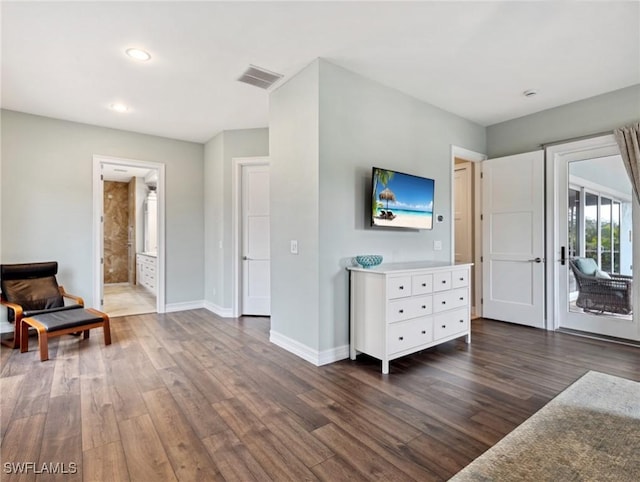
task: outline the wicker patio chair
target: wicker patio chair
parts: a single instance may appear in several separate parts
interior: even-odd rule
[[[586,311],[605,312],[628,315],[632,313],[632,277],[613,273],[605,273],[600,271],[594,260],[590,258],[573,258],[568,261],[575,276],[579,291],[576,305]]]

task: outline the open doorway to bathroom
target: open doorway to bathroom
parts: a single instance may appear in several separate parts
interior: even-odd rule
[[[96,173],[94,202],[97,220],[96,225],[96,250],[97,254],[95,292],[101,309],[112,317],[159,312],[162,305],[159,300],[163,292],[160,260],[161,230],[159,197],[161,170],[152,163],[137,161],[98,159],[95,167]]]

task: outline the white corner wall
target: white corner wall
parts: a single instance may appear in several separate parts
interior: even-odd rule
[[[318,60],[271,94],[270,131],[272,176],[272,339],[299,355],[317,365],[348,357],[348,273],[345,268],[357,253],[378,253],[384,255],[386,262],[423,259],[449,260],[451,255],[450,220],[451,144],[481,152],[485,152],[485,128],[322,60]],[[374,165],[434,178],[436,182],[435,212],[445,216],[445,222],[436,225],[432,231],[374,229],[369,226],[365,208],[369,199],[371,169]],[[300,255],[289,254],[290,239],[298,239]],[[434,240],[441,240],[445,249],[436,252],[432,249]]]
[[[319,152],[318,148],[319,120],[318,100],[319,62],[315,61],[310,65],[271,94],[269,132],[271,168],[270,193],[271,219],[271,331],[273,341],[295,352],[293,345],[297,344],[302,351],[309,351],[311,359],[318,354],[319,342],[319,233]],[[299,254],[290,254],[290,240],[298,240]]]
[[[325,61],[320,61],[320,191],[319,214],[320,277],[319,281],[320,335],[319,351],[323,353],[340,348],[345,358],[348,341],[348,273],[345,268],[356,254],[383,254],[385,262],[395,262],[427,259],[448,262],[451,258],[451,145],[458,145],[479,152],[485,152],[485,131],[483,127]],[[368,217],[372,165],[435,179],[434,215],[444,215],[444,223],[435,223],[432,230],[400,230],[372,228]],[[443,250],[434,251],[433,246],[435,240],[442,241]]]
[[[204,149],[204,247],[205,269],[204,293],[206,308],[222,316],[230,316],[233,304],[232,275],[232,166],[234,158],[264,156],[269,156],[269,128],[247,129],[223,131],[205,144]]]

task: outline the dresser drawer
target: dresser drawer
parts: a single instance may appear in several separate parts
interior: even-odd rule
[[[411,349],[421,345],[433,341],[433,321],[432,317],[423,317],[388,325],[387,352],[392,354]]]
[[[431,295],[424,295],[422,296],[410,297],[397,299],[389,302],[388,306],[387,321],[390,323],[428,315],[433,312],[433,299]]]
[[[412,292],[411,289],[412,285],[411,276],[401,276],[399,277],[389,277],[387,281],[387,295],[388,299],[392,299],[404,297],[411,296]]]
[[[409,301],[411,305],[410,309],[414,317],[419,317],[431,314],[433,311],[433,297],[430,295],[426,295],[424,296],[419,296],[413,297],[406,301]]]
[[[457,270],[452,272],[452,288],[456,288],[465,287],[469,285],[468,274],[468,270]]]
[[[447,337],[468,330],[469,324],[469,313],[467,308],[461,308],[448,312],[439,314],[434,317],[434,340]]]
[[[417,295],[431,293],[433,290],[433,275],[431,274],[412,275],[412,294]]]
[[[412,318],[414,318],[414,306],[415,304],[413,299],[409,298],[404,298],[391,301],[388,303],[387,322],[395,322]]]
[[[433,294],[433,313],[440,312],[467,305],[468,301],[468,294],[466,288],[462,288],[440,293]]]
[[[438,272],[434,273],[433,278],[433,292],[448,290],[451,288],[452,278],[452,273],[449,271],[445,272]]]

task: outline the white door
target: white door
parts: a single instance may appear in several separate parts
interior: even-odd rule
[[[244,165],[242,169],[242,204],[241,208],[242,216],[242,315],[270,316],[270,214],[269,191],[269,165]]]
[[[483,317],[543,328],[544,322],[544,151],[528,153],[488,160],[482,163],[483,289]]]
[[[550,152],[554,166],[556,236],[557,304],[558,327],[626,339],[640,340],[640,330],[638,322],[628,310],[632,307],[633,221],[632,188],[624,167],[616,144],[604,136],[600,143],[593,141],[555,147]],[[576,257],[593,259],[598,268],[612,278],[593,281],[587,278],[576,279],[569,260]]]
[[[454,175],[454,205],[455,239],[455,256],[454,258],[456,263],[473,263],[472,238],[472,205],[471,200],[472,194],[471,171],[471,162],[467,162],[462,164],[456,164]]]

